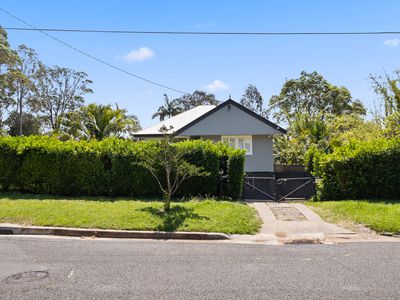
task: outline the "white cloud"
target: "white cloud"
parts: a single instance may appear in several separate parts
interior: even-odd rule
[[[389,47],[396,47],[400,46],[400,39],[396,38],[395,39],[391,39],[387,40],[384,41],[384,44]]]
[[[132,50],[126,54],[118,57],[119,58],[129,63],[141,61],[154,57],[155,53],[153,50],[147,47],[142,47],[134,50]]]
[[[214,92],[220,90],[225,90],[229,89],[229,86],[222,81],[220,80],[214,80],[214,81],[206,86],[206,89],[211,92]]]

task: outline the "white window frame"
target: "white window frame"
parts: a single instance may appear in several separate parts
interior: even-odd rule
[[[234,146],[232,146],[236,149],[239,149],[246,150],[246,155],[253,155],[253,147],[252,136],[250,135],[223,135],[225,136],[221,136],[221,140],[223,143],[227,143],[229,146],[229,139],[234,139]],[[243,139],[243,146],[247,143],[248,143],[250,147],[249,151],[244,147],[239,147],[239,139]],[[225,141],[228,139],[228,142]]]

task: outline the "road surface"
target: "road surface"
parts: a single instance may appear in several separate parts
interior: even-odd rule
[[[274,246],[215,243],[131,240],[112,240],[42,237],[0,236],[0,299],[234,299],[379,299],[400,299],[400,243],[354,243],[335,245],[296,245]]]

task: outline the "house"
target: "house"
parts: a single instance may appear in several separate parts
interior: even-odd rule
[[[159,131],[162,126],[173,127],[172,132],[176,138],[191,139],[203,139],[226,142],[232,147],[246,150],[245,173],[257,173],[274,172],[273,147],[273,137],[279,135],[285,134],[286,130],[257,114],[231,99],[230,99],[217,106],[209,105],[199,106],[184,112],[164,121],[135,133],[135,137],[140,139],[155,138],[163,136]]]

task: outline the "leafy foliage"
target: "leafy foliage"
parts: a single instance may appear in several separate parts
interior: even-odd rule
[[[208,176],[211,174],[205,171],[203,167],[191,163],[185,159],[185,156],[190,149],[179,147],[174,143],[174,138],[168,132],[171,128],[162,127],[160,130],[164,135],[163,139],[155,141],[158,152],[148,148],[146,152],[142,157],[138,164],[148,170],[157,182],[164,196],[164,210],[165,212],[170,210],[171,197],[175,194],[183,182],[192,177],[199,177]]]
[[[286,135],[275,138],[275,159],[282,164],[303,164],[306,153],[310,147],[316,147],[324,152],[330,152],[329,138],[329,134],[326,121],[319,115],[312,116],[310,115],[297,113],[290,122],[289,133]]]
[[[256,86],[249,84],[244,93],[240,101],[241,105],[242,105],[256,113],[264,117],[268,116],[267,115],[267,111],[264,107],[264,105],[263,98],[261,94],[258,90]]]
[[[30,137],[0,137],[0,189],[24,192],[64,195],[101,195],[124,196],[140,195],[144,196],[161,194],[156,181],[150,172],[140,164],[149,154],[153,157],[160,152],[160,147],[156,141],[135,142],[126,140],[112,139],[105,139],[101,141],[78,141],[70,140],[63,142],[57,139],[48,137]],[[220,162],[223,158],[227,158],[228,166],[229,182],[238,182],[243,179],[235,177],[243,175],[244,161],[244,153],[239,150],[234,150],[223,144],[214,144],[210,141],[186,141],[175,144],[175,148],[184,148],[185,157],[184,161],[202,168],[211,175],[204,177],[193,177],[184,182],[176,192],[177,196],[204,195],[217,195],[219,191],[219,172],[221,167]],[[241,189],[239,184],[223,191],[223,195],[234,198],[240,197]],[[161,172],[161,168],[156,172]]]
[[[40,133],[41,124],[40,120],[33,115],[32,114],[23,112],[22,117],[15,111],[10,114],[4,124],[7,125],[8,129],[7,133],[12,136],[20,135],[21,130],[25,136],[34,135],[39,135]],[[22,128],[21,126],[22,123]]]
[[[165,93],[164,96],[164,104],[158,108],[157,112],[153,114],[152,118],[159,118],[161,122],[166,118],[172,117],[180,113],[201,105],[217,105],[220,103],[215,99],[215,95],[201,91],[196,90],[191,94],[186,94],[179,98],[171,100],[169,98]]]
[[[384,114],[386,118],[396,112],[400,111],[400,70],[394,71],[392,76],[387,73],[383,75],[378,75],[370,74],[370,79],[375,92],[379,96],[380,96],[383,101],[384,107]]]
[[[118,104],[114,110],[111,105],[105,105],[93,103],[82,107],[78,111],[70,112],[67,117],[64,123],[65,131],[73,136],[77,138],[91,139],[92,138],[99,140],[109,137],[131,137],[134,133],[140,129],[140,125],[136,116],[128,116],[127,111],[118,107]]]
[[[399,138],[400,136],[400,111],[396,112],[386,118],[385,123],[385,130],[384,132],[386,137],[391,138]]]
[[[349,144],[336,149],[332,154],[324,155],[314,153],[313,157],[308,160],[309,165],[312,165],[314,174],[322,178],[321,199],[363,199],[380,198],[393,199],[400,195],[400,139],[389,140],[383,139],[376,139],[366,142],[361,142]]]
[[[302,71],[299,78],[287,80],[284,84],[280,94],[272,96],[269,102],[269,111],[275,119],[279,122],[283,121],[288,122],[298,113],[312,115],[310,116],[319,115],[332,114],[336,115],[345,114],[365,114],[366,112],[362,103],[358,100],[353,100],[349,91],[344,87],[339,87],[331,84],[322,76],[316,72],[309,73]]]
[[[15,107],[15,111],[18,115],[18,117],[13,116],[13,120],[17,121],[17,129],[18,135],[28,135],[39,131],[35,127],[39,124],[40,125],[39,120],[31,114],[25,114],[25,112],[31,108],[31,100],[36,88],[36,84],[35,79],[39,70],[41,63],[35,50],[23,45],[19,45],[17,51],[20,60],[16,63],[15,68],[21,76],[15,76],[14,80],[15,90],[12,96],[13,102],[13,107]],[[30,125],[34,125],[34,128],[30,128]],[[31,121],[29,122],[24,124],[24,121]],[[10,131],[14,130],[10,127]],[[33,122],[34,119],[37,122]]]
[[[83,105],[84,101],[83,95],[93,92],[90,87],[92,81],[87,78],[87,74],[83,72],[79,72],[71,69],[56,66],[54,67],[46,67],[43,64],[37,74],[37,79],[35,95],[32,98],[32,108],[35,112],[39,112],[46,125],[50,127],[55,132],[59,132],[68,112],[73,111]]]
[[[164,94],[164,105],[160,106],[157,111],[158,112],[154,113],[152,117],[153,119],[158,117],[160,121],[162,121],[166,118],[169,118],[174,116],[180,113],[182,111],[181,110],[178,106],[176,101],[174,100],[170,100],[167,94]]]
[[[186,94],[183,96],[179,98],[174,99],[178,107],[181,112],[186,111],[198,106],[203,105],[215,105],[215,106],[219,104],[219,101],[217,101],[214,94],[209,93],[202,91],[197,90],[190,94]]]
[[[11,49],[8,40],[6,31],[0,27],[0,136],[3,132],[3,119],[5,114],[5,110],[13,103],[12,95],[14,94],[16,89],[15,82],[15,78],[21,77],[20,72],[15,68],[16,64],[20,62],[20,59],[15,51]]]

